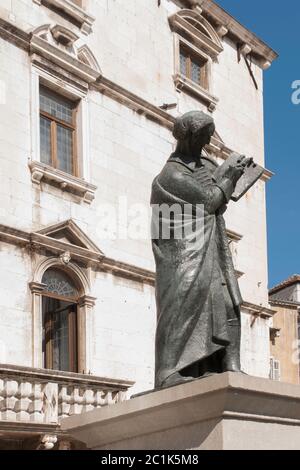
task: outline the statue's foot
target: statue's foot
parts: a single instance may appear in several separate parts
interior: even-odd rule
[[[170,376],[163,382],[162,387],[162,388],[166,388],[171,387],[177,385],[195,380],[195,378],[193,377],[188,377],[182,376],[178,371]]]
[[[206,372],[199,377],[199,379],[205,378],[216,375],[217,373],[218,372],[214,372],[208,371]]]
[[[228,364],[226,361],[224,365],[223,363],[223,372],[228,372],[239,373],[247,375],[244,371],[241,370],[240,364],[238,364],[234,362],[229,362]]]

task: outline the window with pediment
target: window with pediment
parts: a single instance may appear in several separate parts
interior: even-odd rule
[[[31,100],[32,108],[31,121],[32,143],[32,153],[29,165],[33,183],[45,191],[53,191],[51,187],[73,194],[78,202],[83,201],[90,204],[94,198],[96,187],[91,181],[89,154],[89,115],[89,90],[90,84],[95,82],[101,74],[97,61],[89,47],[80,40],[78,34],[62,25],[43,24],[32,32],[30,43],[31,57]]]
[[[213,66],[216,61],[219,54],[224,50],[220,39],[217,33],[209,22],[196,10],[183,9],[170,17],[169,22],[171,28],[174,33],[175,49],[175,68],[174,81],[178,91],[184,91],[191,94],[196,97],[207,106],[210,111],[213,111],[216,107],[218,100],[213,93]]]

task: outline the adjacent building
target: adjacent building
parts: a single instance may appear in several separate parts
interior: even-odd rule
[[[59,422],[63,417],[105,405],[153,387],[155,326],[154,263],[147,229],[151,183],[174,148],[172,129],[175,116],[197,108],[213,115],[218,130],[206,152],[220,164],[233,151],[245,154],[264,167],[263,74],[277,56],[272,49],[212,0],[3,0],[0,6],[0,170],[1,174],[0,223],[0,325],[0,439],[2,448],[64,448],[70,445],[60,433]],[[246,373],[262,377],[270,377],[270,351],[269,339],[274,311],[269,307],[268,294],[265,187],[272,173],[266,168],[264,175],[241,201],[231,204],[226,215],[228,234],[244,300],[242,311],[242,363]]]
[[[271,357],[270,378],[289,383],[300,384],[300,275],[294,275],[272,288],[269,297],[270,304],[276,313],[273,317],[273,327],[270,332],[271,348]]]

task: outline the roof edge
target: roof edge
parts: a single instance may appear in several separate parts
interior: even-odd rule
[[[250,46],[253,54],[261,58],[263,63],[262,68],[268,68],[274,60],[278,59],[278,53],[269,46],[254,33],[242,24],[213,0],[181,0],[184,5],[190,8],[197,8],[202,10],[203,16],[214,21],[218,27],[222,27],[228,29],[228,35],[232,36],[242,44],[246,44]]]
[[[269,290],[269,295],[271,295],[285,288],[295,284],[300,283],[300,275],[296,274],[294,275],[293,275],[288,278],[275,286]]]

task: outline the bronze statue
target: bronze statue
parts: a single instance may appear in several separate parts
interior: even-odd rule
[[[183,208],[188,205],[192,207],[192,225],[197,221],[197,217],[202,217],[204,222],[202,236],[194,236],[191,242],[190,236],[174,237],[175,220],[170,215],[168,222],[171,227],[170,237],[166,238],[160,235],[151,237],[156,266],[157,328],[156,335],[156,366],[155,387],[166,387],[212,374],[227,371],[240,372],[240,341],[241,331],[240,308],[242,300],[234,269],[228,242],[223,214],[234,192],[237,183],[252,160],[241,156],[237,157],[235,166],[229,166],[223,173],[214,161],[203,154],[203,148],[210,142],[215,130],[214,120],[202,112],[197,111],[188,113],[177,119],[174,126],[173,135],[178,142],[177,147],[158,176],[153,180],[151,202],[152,207],[170,207],[175,204]],[[156,211],[153,227],[167,220]],[[203,207],[202,211],[197,211],[197,205]]]

